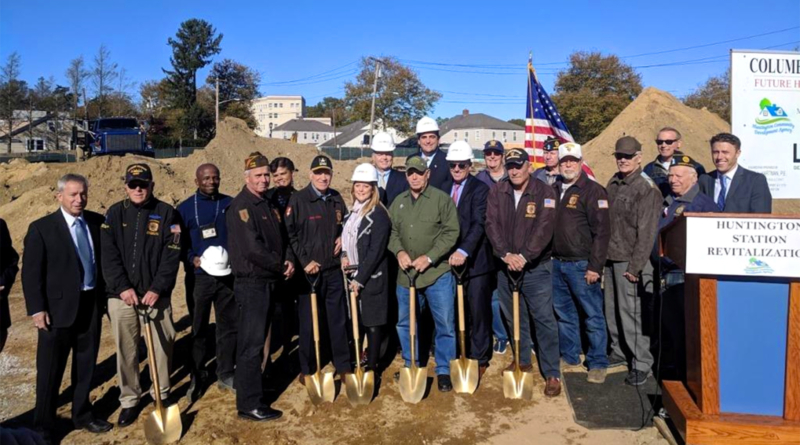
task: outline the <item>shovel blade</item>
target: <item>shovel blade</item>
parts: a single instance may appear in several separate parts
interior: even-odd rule
[[[371,402],[374,394],[374,371],[362,372],[361,373],[357,372],[345,375],[345,380],[346,392],[349,402],[352,406],[367,405]]]
[[[180,411],[178,405],[172,405],[160,411],[156,408],[145,420],[145,435],[147,443],[155,445],[159,445],[168,444],[176,442],[181,438],[182,430],[182,422],[180,416]]]
[[[503,389],[505,398],[514,399],[533,400],[534,387],[533,376],[533,372],[523,372],[517,369],[512,371],[504,371],[503,376]]]
[[[471,359],[456,359],[450,361],[450,374],[453,388],[456,393],[464,393],[473,394],[477,389],[479,381],[479,364],[477,360]]]
[[[323,373],[317,372],[306,377],[306,389],[313,404],[318,405],[325,402],[333,402],[335,398],[335,389],[333,373],[329,372]]]
[[[399,386],[402,399],[407,403],[411,403],[415,404],[420,402],[424,396],[427,385],[427,370],[422,368],[412,367],[405,367],[400,369],[400,373]]]

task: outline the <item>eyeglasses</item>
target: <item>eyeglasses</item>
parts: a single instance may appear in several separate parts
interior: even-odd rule
[[[485,151],[484,153],[484,157],[493,157],[497,156],[498,157],[502,157],[503,155],[502,153],[495,151]]]
[[[669,139],[665,140],[657,139],[655,141],[657,145],[663,145],[661,144],[667,145],[671,145],[679,140],[680,139]]]
[[[620,160],[624,159],[626,160],[630,160],[636,157],[638,155],[636,154],[631,155],[627,154],[619,153],[615,153],[614,156],[616,160]]]
[[[409,177],[413,175],[417,175],[421,176],[424,175],[424,172],[420,172],[416,170],[407,170],[406,172],[406,176]]]
[[[144,190],[148,189],[149,184],[144,182],[132,181],[126,185],[128,189],[133,190],[139,189]]]
[[[467,169],[470,165],[469,163],[465,162],[461,162],[457,163],[450,163],[449,165],[451,170],[456,170],[454,169],[459,168],[463,170]]]

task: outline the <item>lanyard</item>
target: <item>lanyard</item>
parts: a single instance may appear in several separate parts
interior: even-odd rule
[[[194,197],[194,207],[196,223],[199,228],[201,225],[199,221],[198,209],[197,198],[197,192]],[[218,199],[216,203],[216,206],[214,218],[212,222],[213,223],[216,221],[219,209],[220,200]]]

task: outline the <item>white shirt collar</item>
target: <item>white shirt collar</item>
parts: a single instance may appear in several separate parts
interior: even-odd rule
[[[83,220],[82,214],[77,217],[73,216],[64,210],[63,207],[59,207],[67,223],[68,227],[72,227],[75,222],[76,219],[80,219],[82,222]]]
[[[735,174],[738,169],[738,164],[739,163],[723,175],[727,177],[729,183],[731,182],[734,177]]]

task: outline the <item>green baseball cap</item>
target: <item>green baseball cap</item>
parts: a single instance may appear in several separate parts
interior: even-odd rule
[[[423,160],[421,156],[411,156],[407,158],[405,163],[406,171],[414,170],[418,172],[423,173],[429,169],[425,160]]]

